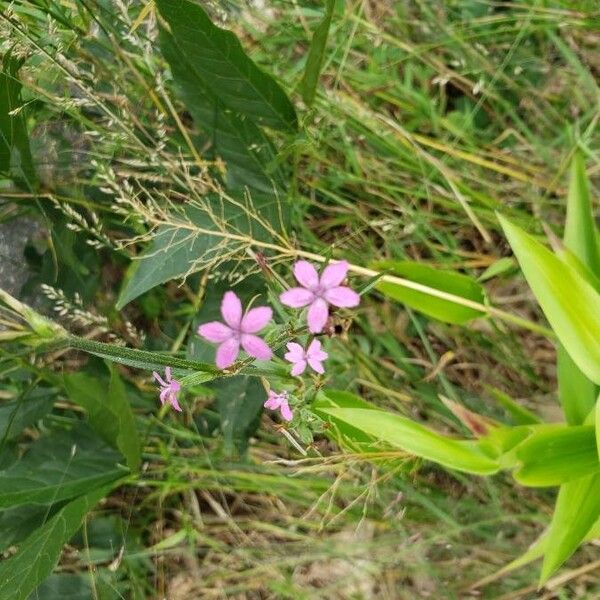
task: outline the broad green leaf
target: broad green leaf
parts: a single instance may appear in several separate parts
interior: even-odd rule
[[[554,486],[596,473],[600,471],[600,463],[597,452],[594,427],[585,425],[579,426],[543,425],[538,428],[532,428],[532,434],[515,448],[515,455],[521,466],[514,471],[513,475],[516,480],[524,485],[536,487],[541,486]]]
[[[141,461],[141,445],[134,417],[125,388],[116,370],[110,366],[110,381],[98,379],[82,372],[65,374],[64,379],[65,386],[70,398],[86,410],[90,426],[110,445],[121,452],[126,459],[127,464],[132,471],[138,471]]]
[[[224,441],[224,450],[226,454],[233,455],[237,452],[243,454],[247,448],[249,438],[253,435],[259,424],[262,408],[266,398],[266,392],[259,379],[243,376],[217,380],[213,387],[216,398],[216,404],[219,412]]]
[[[37,185],[37,179],[33,164],[28,135],[20,96],[22,84],[18,78],[18,72],[24,61],[12,56],[9,50],[2,59],[2,69],[0,73],[0,173],[12,175],[18,180],[23,181],[28,189],[33,190]]]
[[[25,600],[52,571],[59,560],[63,548],[79,527],[84,516],[110,491],[110,487],[96,488],[61,508],[52,518],[29,536],[21,545],[16,554],[0,563],[0,600]]]
[[[73,573],[56,573],[51,575],[29,596],[28,600],[88,600],[98,598],[98,600],[108,600],[111,596],[105,595],[108,590],[103,587],[101,595],[98,591],[98,586],[99,582],[97,570],[94,574],[94,588],[92,588],[89,574]],[[114,589],[112,596],[117,598],[121,595]]]
[[[600,384],[600,294],[575,271],[566,265],[544,246],[522,230],[499,215],[502,226],[527,280],[555,333],[573,360],[588,378]]]
[[[26,504],[39,504],[50,505],[79,495],[97,487],[105,485],[126,475],[127,471],[117,465],[121,456],[107,446],[92,432],[84,425],[70,431],[55,429],[32,444],[21,460],[0,471],[0,508]]]
[[[483,452],[477,442],[469,440],[457,440],[436,433],[409,419],[395,414],[377,410],[349,408],[338,408],[320,407],[321,412],[334,417],[358,429],[366,434],[412,454],[456,470],[484,475],[494,473],[499,470],[498,462]]]
[[[376,270],[386,270],[393,274],[424,285],[446,292],[473,302],[481,303],[485,302],[485,292],[482,286],[474,279],[466,275],[446,270],[440,270],[430,266],[416,262],[387,260],[379,261],[372,265]],[[376,285],[377,289],[385,295],[433,318],[445,322],[455,324],[463,324],[470,320],[485,315],[481,311],[446,300],[434,297],[427,294],[400,286],[390,282],[381,282]]]
[[[248,118],[240,116],[226,107],[219,98],[212,93],[193,67],[195,60],[193,56],[188,56],[177,45],[172,35],[162,29],[160,33],[160,43],[162,52],[171,67],[172,74],[178,94],[192,115],[195,125],[203,133],[202,140],[204,146],[209,145],[211,153],[219,157],[225,162],[227,169],[227,189],[238,189],[251,188],[263,193],[272,194],[275,187],[283,187],[282,176],[276,165],[276,155],[270,140],[256,124]]]
[[[326,46],[330,27],[334,11],[335,4],[335,0],[326,0],[325,14],[319,23],[313,35],[310,48],[305,67],[303,78],[300,85],[303,99],[307,106],[311,106],[314,100],[316,90],[324,59]]]
[[[564,262],[576,269],[600,293],[600,287],[597,278],[600,274],[600,251],[597,244],[596,227],[594,219],[588,181],[582,156],[580,152],[575,153],[571,167],[571,177],[567,205],[567,216],[564,237],[566,251],[560,255]],[[557,349],[557,371],[559,386],[559,397],[567,422],[571,424],[582,424],[594,405],[597,393],[597,386],[582,371],[560,343]]]
[[[540,581],[541,585],[567,560],[584,540],[600,517],[600,473],[575,480],[561,486],[558,496],[548,535]]]
[[[183,277],[202,269],[206,264],[202,259],[215,253],[224,254],[232,245],[220,235],[211,235],[192,231],[184,225],[188,223],[203,230],[219,232],[216,224],[207,216],[206,212],[196,207],[188,206],[181,212],[171,215],[176,222],[181,222],[181,226],[175,225],[163,226],[159,228],[148,248],[132,265],[132,272],[122,289],[116,306],[119,310],[134,299],[156,286],[176,278]],[[255,239],[263,241],[271,241],[272,235],[259,224],[249,220],[246,210],[231,204],[220,204],[218,199],[210,197],[205,201],[214,203],[213,209],[222,216],[228,229],[238,234],[243,233]],[[287,206],[282,206],[279,199],[273,196],[262,196],[252,195],[252,210],[277,230],[281,228],[289,216]]]
[[[0,404],[0,452],[5,441],[13,439],[24,429],[32,425],[48,413],[52,409],[54,398],[54,392],[45,388],[38,388],[37,390],[17,400]]]
[[[187,57],[189,65],[197,78],[203,82],[205,89],[220,100],[224,107],[247,117],[252,121],[280,130],[294,130],[298,127],[295,110],[284,92],[274,79],[258,68],[246,54],[236,36],[231,32],[215,26],[201,6],[188,0],[157,0],[156,4],[160,12],[160,16],[166,21],[181,56]]]
[[[27,537],[59,509],[61,505],[51,507],[40,505],[20,505],[15,507],[10,508],[0,511],[0,530],[2,534],[0,537],[0,554],[7,550],[9,547],[17,544]]]

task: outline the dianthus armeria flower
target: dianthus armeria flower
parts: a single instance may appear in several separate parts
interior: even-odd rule
[[[283,419],[289,422],[293,419],[293,412],[289,406],[289,395],[287,391],[284,391],[277,393],[272,390],[269,390],[268,397],[264,404],[264,407],[273,410],[279,410]]]
[[[178,402],[177,395],[181,389],[181,385],[180,382],[172,378],[172,372],[170,367],[166,367],[165,372],[165,377],[166,381],[165,382],[156,371],[153,371],[153,377],[160,386],[160,400],[163,406],[167,401],[177,412],[183,412]]]
[[[280,301],[287,306],[298,308],[308,306],[307,322],[311,333],[318,333],[322,332],[327,321],[329,313],[329,305],[342,308],[350,308],[358,306],[361,297],[349,287],[341,285],[347,275],[348,267],[347,261],[342,261],[330,264],[324,269],[320,277],[315,268],[311,263],[302,260],[295,263],[293,269],[295,278],[302,287],[294,287],[280,294]]]
[[[320,341],[314,338],[305,350],[300,344],[293,342],[287,344],[288,351],[285,355],[285,359],[289,362],[293,364],[291,371],[292,376],[299,376],[305,371],[307,364],[315,371],[320,374],[324,374],[324,368],[322,362],[328,358],[328,353],[322,350]]]
[[[221,312],[224,322],[214,321],[199,326],[197,331],[200,336],[211,342],[219,344],[216,354],[216,366],[221,369],[225,369],[233,364],[237,358],[240,351],[240,346],[252,357],[262,360],[269,360],[272,356],[272,352],[267,343],[255,334],[264,328],[272,318],[272,309],[264,306],[252,308],[243,314],[241,301],[234,292],[229,291],[224,294],[221,305]]]

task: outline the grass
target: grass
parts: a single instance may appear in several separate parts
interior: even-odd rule
[[[600,15],[595,2],[355,1],[337,4],[320,87],[314,107],[301,111],[302,129],[294,139],[280,140],[281,159],[292,165],[297,241],[304,251],[319,252],[330,246],[353,263],[364,266],[385,258],[416,260],[478,276],[510,252],[494,215],[497,210],[538,234],[543,220],[559,232],[563,222],[567,166],[576,144],[584,149],[592,182],[598,182],[600,141],[597,132],[600,60]],[[279,426],[265,415],[244,459],[226,459],[211,428],[210,397],[204,390],[181,419],[148,406],[148,381],[127,371],[145,437],[144,472],[136,483],[113,494],[86,524],[85,553],[64,552],[59,571],[79,575],[96,566],[96,598],[105,593],[125,598],[383,598],[595,598],[600,592],[598,572],[584,570],[600,558],[596,545],[583,547],[558,578],[536,593],[537,570],[528,566],[473,590],[473,585],[521,554],[549,521],[555,491],[520,488],[503,475],[484,480],[445,471],[399,454],[368,460],[319,437],[304,458],[292,447]],[[142,246],[122,247],[123,216],[116,213],[102,188],[130,177],[148,188],[186,188],[180,167],[202,161],[187,148],[189,118],[180,105],[172,108],[156,74],[162,72],[161,56],[145,43],[147,20],[128,39],[119,36],[133,22],[122,2],[84,13],[89,26],[107,30],[105,46],[81,35],[55,2],[55,38],[49,37],[41,2],[12,7],[27,28],[9,28],[11,40],[26,50],[39,48],[24,80],[36,113],[31,122],[37,165],[44,162],[42,195],[7,189],[1,208],[30,215],[62,232],[73,219],[69,206],[86,215],[73,236],[102,242],[98,256],[84,243],[73,248],[97,280],[94,288],[74,264],[52,265],[58,233],[38,257],[36,283],[47,281],[71,297],[78,291],[88,312],[108,317],[108,329],[145,348],[180,350],[186,342],[178,333],[191,325],[202,298],[203,280],[167,284],[118,315],[112,308],[127,260]],[[347,335],[332,339],[331,387],[352,389],[371,402],[448,432],[466,433],[438,397],[443,394],[477,412],[499,419],[509,419],[489,389],[498,388],[544,418],[558,420],[553,344],[543,336],[490,319],[459,328],[429,320],[374,293]],[[256,62],[276,75],[295,100],[310,35],[321,13],[321,3],[275,2],[230,6],[229,21]],[[530,321],[544,322],[515,264],[485,284],[492,304]],[[61,355],[60,368],[80,368],[82,357]],[[26,363],[3,353],[3,365],[29,369]],[[63,52],[70,64],[50,58]],[[140,225],[131,222],[133,233],[145,233]]]

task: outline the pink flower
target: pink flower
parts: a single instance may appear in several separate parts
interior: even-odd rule
[[[198,334],[210,342],[219,344],[216,354],[216,366],[222,370],[230,366],[236,361],[241,346],[250,356],[262,360],[269,360],[272,356],[272,352],[268,345],[260,338],[254,334],[263,329],[272,318],[272,308],[262,306],[249,309],[243,316],[241,301],[234,292],[229,291],[224,294],[221,306],[221,313],[225,323],[214,321],[198,326]]]
[[[328,353],[321,349],[321,342],[314,338],[306,350],[300,344],[293,342],[288,343],[287,347],[289,351],[285,355],[285,359],[293,365],[290,373],[294,376],[301,375],[305,370],[308,363],[314,371],[320,374],[324,374],[324,368],[321,362],[328,358]]]
[[[330,264],[324,269],[320,277],[312,263],[302,260],[295,263],[294,268],[294,275],[301,287],[292,288],[280,294],[280,299],[283,304],[295,308],[299,308],[309,305],[307,320],[310,333],[318,333],[322,332],[329,316],[329,305],[345,308],[356,307],[360,301],[360,296],[348,287],[340,285],[345,278],[348,270],[348,261],[342,261]]]
[[[178,412],[183,412],[178,402],[177,395],[181,388],[181,383],[172,378],[171,368],[166,366],[165,373],[166,383],[155,370],[153,373],[153,377],[160,386],[160,399],[162,406],[168,401],[171,406]]]
[[[289,422],[293,419],[293,413],[289,406],[288,399],[289,396],[287,391],[283,391],[279,393],[270,390],[268,394],[268,399],[264,402],[264,407],[274,410],[279,409],[283,419]]]

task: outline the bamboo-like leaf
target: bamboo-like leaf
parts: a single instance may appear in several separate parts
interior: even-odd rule
[[[574,481],[561,486],[558,496],[547,540],[541,574],[540,583],[543,584],[571,555],[584,540],[600,517],[600,474],[594,474]]]
[[[320,407],[321,412],[334,417],[356,428],[377,440],[385,442],[406,452],[435,462],[441,465],[461,471],[485,475],[497,472],[500,467],[496,460],[483,452],[477,442],[469,440],[456,440],[436,433],[411,420],[396,414],[375,410],[365,409]]]
[[[311,106],[314,100],[316,89],[323,64],[328,36],[335,5],[335,0],[326,0],[325,14],[319,23],[313,35],[301,85],[301,90],[303,99],[307,106]]]
[[[595,383],[600,383],[600,294],[575,271],[564,263],[545,247],[525,232],[504,218],[499,216],[503,228],[527,280],[555,333],[573,360],[586,376]]]
[[[598,246],[588,181],[581,152],[576,152],[571,167],[571,177],[567,205],[567,216],[564,236],[565,252],[559,256],[578,271],[599,293],[598,277],[600,277],[600,251]],[[597,387],[578,366],[563,346],[559,344],[557,351],[557,371],[559,386],[559,398],[568,423],[575,424],[583,423],[593,406],[597,395]]]
[[[174,40],[182,56],[188,57],[189,66],[203,83],[205,89],[220,100],[224,107],[247,117],[253,121],[281,130],[295,130],[297,126],[296,113],[285,93],[275,80],[260,69],[256,65],[245,53],[238,39],[233,33],[215,26],[201,6],[188,0],[157,0],[156,4],[162,17],[167,23]]]
[[[84,516],[111,490],[110,486],[96,489],[62,507],[54,516],[43,525],[32,533],[21,545],[18,552],[14,555],[0,563],[0,600],[26,600],[37,587],[52,571],[59,559],[64,545],[69,541],[79,527]]]
[[[515,448],[514,453],[521,465],[513,474],[516,480],[524,485],[536,487],[541,486],[554,486],[600,472],[600,464],[596,448],[595,427],[586,425],[579,426],[543,425],[536,428],[532,426],[532,434]]]
[[[423,285],[481,304],[485,301],[485,292],[483,287],[474,279],[466,275],[446,270],[441,270],[418,262],[385,260],[376,262],[372,267],[378,270],[384,270]],[[431,317],[448,323],[463,324],[472,319],[486,315],[485,313],[470,307],[464,306],[386,281],[381,281],[376,284],[376,288],[385,295]]]

